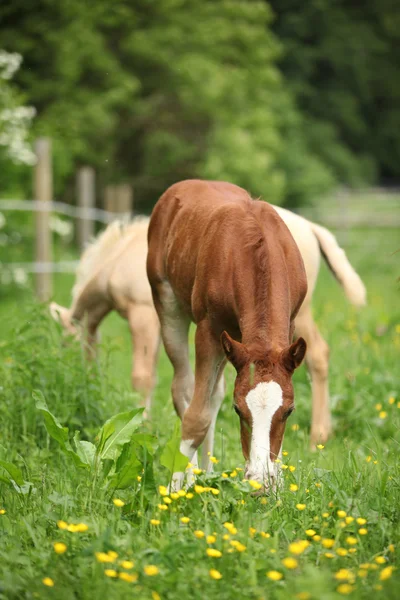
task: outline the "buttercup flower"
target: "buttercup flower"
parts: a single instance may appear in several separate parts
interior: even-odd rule
[[[222,575],[218,570],[214,569],[210,569],[209,572],[210,577],[215,580],[220,580],[222,577]]]
[[[45,586],[50,587],[54,587],[54,581],[50,577],[46,577],[42,579],[42,582]]]
[[[188,524],[190,522],[190,518],[186,516],[182,516],[184,517],[181,517],[180,521],[184,524]]]
[[[143,568],[145,575],[150,576],[154,576],[158,574],[159,574],[159,569],[157,566],[153,565],[148,565]]]
[[[60,521],[57,521],[57,526],[62,530],[66,530],[69,524],[62,520],[58,520]]]
[[[381,570],[379,577],[380,581],[384,581],[388,579],[392,576],[394,568],[393,566],[388,566]]]
[[[365,528],[360,528],[358,531],[359,534],[362,535],[366,535],[368,532],[369,531]]]
[[[256,490],[258,490],[262,488],[262,484],[254,480],[249,480],[249,483],[252,488]]]
[[[359,518],[356,519],[357,524],[361,525],[365,525],[367,522],[368,521],[364,518],[359,517]]]
[[[291,557],[287,557],[282,560],[282,564],[287,568],[289,569],[293,569],[297,568],[298,564],[298,561],[295,559]]]
[[[347,595],[351,593],[352,592],[354,588],[352,585],[346,583],[338,586],[337,590],[338,592],[339,593],[343,595]]]
[[[192,499],[194,496],[194,494],[190,492],[191,493],[187,493],[186,496],[187,499]]]
[[[328,552],[324,554],[325,557],[330,559],[333,558],[334,558],[334,554],[329,552]]]
[[[107,577],[114,578],[118,577],[118,574],[116,570],[112,569],[105,569],[104,573]]]
[[[171,498],[167,496],[164,496],[163,498],[163,502],[166,504],[171,504],[172,502]]]
[[[168,491],[166,487],[161,485],[160,485],[158,489],[159,489],[159,492],[161,496],[166,496],[168,495]]]
[[[199,530],[195,530],[194,533],[195,537],[199,539],[200,539],[204,538],[205,534],[203,531]]]
[[[125,504],[125,502],[118,498],[114,498],[113,500],[113,504],[117,507],[122,508]]]
[[[159,504],[157,505],[159,509],[159,510],[166,511],[164,510],[168,510],[168,505],[166,504]]]
[[[299,485],[291,483],[293,484],[290,484],[289,488],[291,492],[295,492],[298,491],[298,486]]]
[[[300,555],[301,554],[310,546],[310,542],[307,540],[298,540],[300,541],[290,543],[288,547],[289,552],[296,555]]]
[[[337,512],[337,516],[340,518],[344,518],[348,515],[347,514],[346,512],[342,510],[338,510]]]
[[[354,517],[350,516],[346,516],[345,520],[346,524],[350,524],[354,521]]]
[[[316,447],[321,450],[324,449],[325,446],[321,444],[318,444]]]
[[[170,493],[170,496],[172,500],[176,500],[179,499],[179,494],[177,492],[174,492]]]
[[[283,576],[282,573],[279,572],[275,570],[271,570],[266,573],[266,576],[273,581],[277,581],[281,580]]]
[[[305,510],[306,506],[306,504],[304,504],[298,503],[297,505],[296,503],[296,508],[300,511],[301,511]]]
[[[353,536],[348,536],[346,539],[346,543],[349,545],[356,545],[358,542],[357,538],[356,538]]]
[[[53,544],[54,551],[58,554],[62,554],[66,552],[67,548],[66,544],[61,542],[57,542]]]
[[[347,569],[343,569],[345,568],[341,569],[335,574],[335,577],[336,579],[341,581],[346,580],[353,579],[353,574]]]
[[[3,508],[1,508],[0,511],[0,515],[2,515],[6,514],[6,510]]]
[[[209,535],[206,537],[206,541],[208,544],[212,544],[216,542],[216,537],[213,535]]]
[[[235,535],[237,534],[237,530],[233,523],[229,522],[225,522],[223,525],[229,532],[231,535]]]
[[[206,553],[209,557],[218,558],[222,556],[222,554],[219,550],[212,548],[207,548]]]
[[[328,549],[333,547],[335,543],[335,540],[331,539],[323,539],[322,542],[321,541],[323,547]]]
[[[96,552],[95,555],[98,562],[103,563],[107,563],[114,562],[114,560],[108,553],[102,552]]]
[[[156,519],[151,519],[150,522],[151,525],[156,526],[160,525],[160,521]]]
[[[312,537],[316,535],[316,531],[312,529],[309,529],[305,531],[306,535],[310,537]]]
[[[386,559],[382,556],[379,556],[375,558],[375,562],[378,564],[384,564],[386,563]]]
[[[219,461],[216,457],[212,456],[210,456],[210,461],[215,464],[217,464]]]
[[[120,566],[123,568],[128,570],[133,568],[134,566],[134,561],[124,560],[120,562]]]
[[[288,467],[290,472],[294,472],[296,469],[296,467],[292,465],[288,465],[290,466]]]
[[[138,574],[134,573],[135,574],[131,574],[124,572],[119,573],[119,575],[120,579],[129,583],[131,583],[136,582],[138,578]]]

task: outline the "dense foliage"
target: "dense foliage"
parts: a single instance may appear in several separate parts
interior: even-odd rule
[[[53,0],[15,0],[0,5],[0,30],[3,48],[23,54],[24,64],[15,81],[37,112],[32,135],[47,134],[54,139],[56,195],[68,198],[74,194],[74,175],[77,165],[87,163],[96,166],[100,183],[127,181],[134,182],[138,209],[149,208],[159,193],[170,183],[182,178],[197,176],[232,180],[269,200],[299,204],[322,193],[337,183],[361,183],[383,175],[394,178],[399,172],[399,142],[394,124],[398,116],[398,88],[393,81],[398,28],[389,2],[367,4],[367,10],[349,7],[343,2],[330,3],[325,0],[268,2],[237,0],[161,0],[155,3],[148,0],[83,3],[77,0],[59,3]],[[25,179],[17,178],[10,184],[30,189],[31,175],[26,171]],[[3,194],[11,185],[6,181],[0,189]]]

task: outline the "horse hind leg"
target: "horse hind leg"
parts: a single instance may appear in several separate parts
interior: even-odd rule
[[[156,369],[160,338],[160,329],[157,315],[153,307],[145,304],[135,304],[131,303],[128,308],[128,320],[131,332],[133,359],[131,379],[133,388],[139,392],[142,397],[145,409],[144,416],[149,416],[151,405],[152,397],[156,381]]]
[[[314,449],[317,443],[325,442],[331,433],[331,418],[329,402],[328,374],[329,370],[329,347],[327,343],[321,335],[313,319],[310,308],[308,306],[305,311],[298,315],[296,322],[296,337],[303,336],[307,343],[306,364],[311,377],[312,387],[312,419],[310,441],[311,447]]]

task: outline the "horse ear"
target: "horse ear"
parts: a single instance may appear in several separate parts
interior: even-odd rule
[[[232,339],[226,331],[223,331],[220,338],[221,344],[224,350],[225,354],[227,358],[235,368],[238,372],[244,365],[248,359],[248,353],[244,345]]]
[[[306,352],[307,346],[305,340],[300,336],[290,347],[283,351],[282,356],[283,363],[288,372],[292,372],[300,365],[304,358]]]

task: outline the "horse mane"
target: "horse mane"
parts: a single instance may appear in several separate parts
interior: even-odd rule
[[[135,217],[130,223],[117,220],[109,224],[106,229],[98,234],[85,249],[80,259],[76,274],[76,280],[72,290],[72,296],[74,300],[101,265],[109,259],[115,248],[121,240],[127,240],[136,235],[138,231],[148,227],[149,217],[145,216]]]
[[[257,217],[250,209],[246,214],[245,220],[244,237],[244,248],[251,249],[253,255],[256,260],[256,264],[264,278],[268,275],[268,258],[266,250],[267,246],[267,240],[264,234],[262,226]]]

